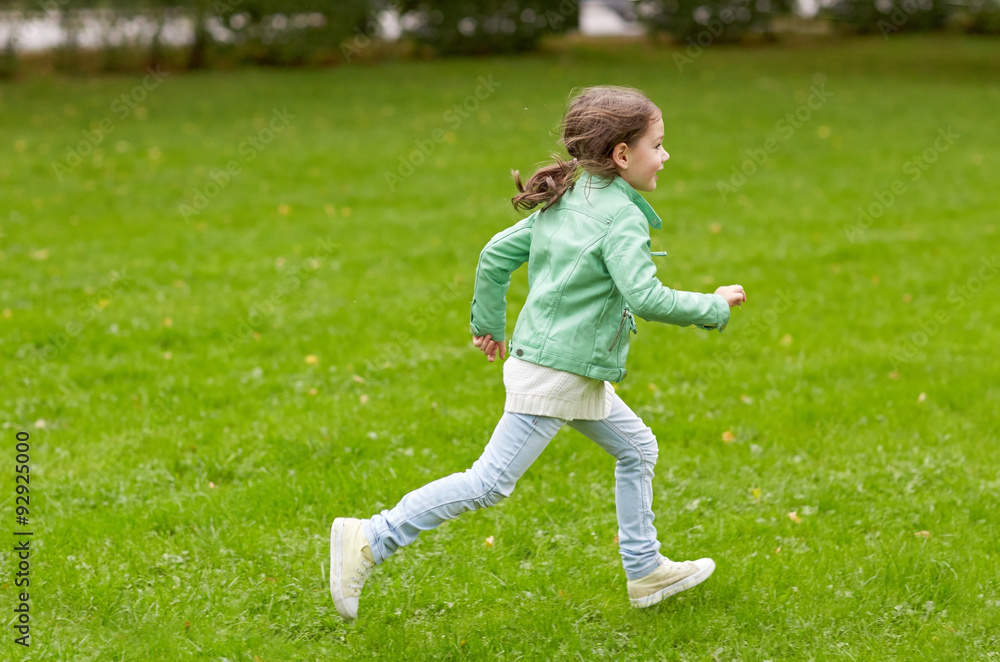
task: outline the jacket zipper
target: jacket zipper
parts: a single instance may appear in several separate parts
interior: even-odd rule
[[[620,336],[625,322],[627,318],[628,312],[626,308],[623,312],[621,321],[618,328],[617,332],[611,345],[609,348],[609,353],[612,351]]]

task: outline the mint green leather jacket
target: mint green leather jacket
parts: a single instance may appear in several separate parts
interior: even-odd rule
[[[650,247],[649,226],[659,229],[663,224],[646,200],[623,179],[593,177],[585,173],[557,204],[544,211],[538,211],[494,236],[480,253],[473,295],[470,330],[474,336],[490,335],[497,343],[505,339],[507,295],[511,273],[527,261],[530,292],[516,322],[508,353],[534,363],[593,378],[617,382],[624,380],[630,335],[637,332],[634,316],[651,321],[723,331],[729,320],[729,306],[723,296],[672,290],[658,280],[652,257]]]

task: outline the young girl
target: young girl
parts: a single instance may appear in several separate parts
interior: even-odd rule
[[[652,191],[668,154],[663,148],[664,124],[660,110],[640,91],[618,87],[592,87],[573,98],[564,117],[562,139],[570,159],[556,158],[522,185],[517,171],[512,172],[519,192],[512,200],[515,208],[542,208],[492,238],[479,255],[471,312],[472,341],[491,361],[508,356],[505,334],[506,295],[512,271],[528,262],[530,288],[510,341],[510,355],[504,363],[505,411],[481,456],[469,470],[434,481],[404,496],[396,507],[366,519],[338,518],[332,524],[330,586],[337,610],[345,619],[356,619],[361,590],[370,571],[419,535],[467,511],[494,505],[511,494],[516,483],[563,425],[568,423],[616,458],[616,501],[620,551],[632,605],[645,608],[707,579],[716,566],[710,558],[675,563],[662,555],[653,522],[652,478],[659,447],[651,430],[618,396],[610,383],[624,380],[630,334],[636,332],[634,314],[645,320],[723,331],[729,319],[729,309],[747,299],[740,285],[720,286],[713,295],[676,291],[659,283],[650,250],[649,226],[661,228],[661,220],[637,191]]]

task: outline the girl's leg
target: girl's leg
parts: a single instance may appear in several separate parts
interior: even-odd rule
[[[628,579],[637,579],[647,575],[657,568],[660,562],[657,532],[653,525],[652,496],[653,469],[658,455],[657,441],[650,428],[615,394],[610,416],[602,420],[576,420],[569,423],[571,427],[593,440],[616,459],[616,506],[619,529],[619,544],[624,568]]]
[[[413,542],[421,532],[432,529],[464,512],[494,505],[511,494],[517,481],[538,457],[565,421],[554,418],[508,413],[504,413],[482,455],[468,471],[451,475],[428,484],[404,496],[397,506],[362,522],[362,529],[369,542],[375,564],[381,563],[400,548]]]

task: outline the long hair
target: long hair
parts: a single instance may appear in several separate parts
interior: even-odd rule
[[[515,209],[529,210],[541,204],[544,210],[554,205],[575,182],[581,168],[594,175],[611,176],[618,174],[612,156],[615,146],[621,143],[632,144],[660,114],[659,109],[641,91],[631,88],[615,86],[597,86],[583,89],[571,99],[561,124],[562,142],[570,158],[553,153],[551,162],[540,167],[523,185],[518,170],[511,171],[518,193],[511,200]]]

